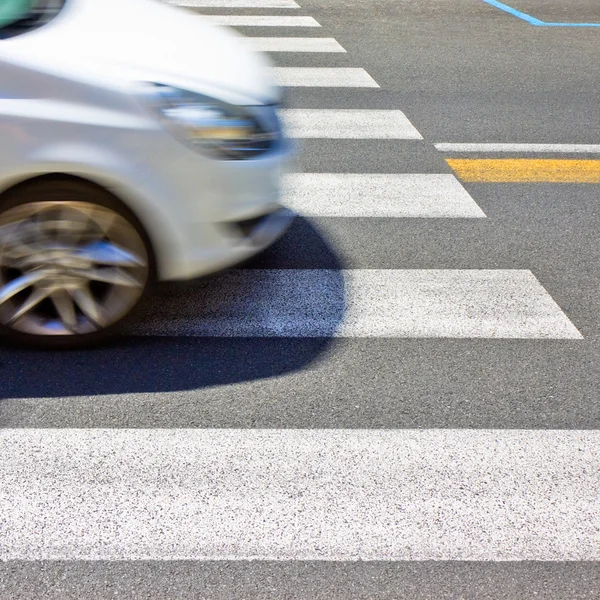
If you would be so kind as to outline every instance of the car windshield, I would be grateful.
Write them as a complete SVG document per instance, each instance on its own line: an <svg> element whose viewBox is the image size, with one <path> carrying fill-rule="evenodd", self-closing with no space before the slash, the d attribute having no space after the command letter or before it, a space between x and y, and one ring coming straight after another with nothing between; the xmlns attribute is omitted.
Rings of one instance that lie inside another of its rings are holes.
<svg viewBox="0 0 600 600"><path fill-rule="evenodd" d="M4 34L9 32L13 34L21 33L41 25L47 22L59 12L65 0L0 0L0 31Z"/></svg>

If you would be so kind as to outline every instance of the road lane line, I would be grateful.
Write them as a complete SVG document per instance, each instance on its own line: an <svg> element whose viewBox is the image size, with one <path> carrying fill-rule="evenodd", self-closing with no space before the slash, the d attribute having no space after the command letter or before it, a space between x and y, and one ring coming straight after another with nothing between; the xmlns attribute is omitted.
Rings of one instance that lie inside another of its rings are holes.
<svg viewBox="0 0 600 600"><path fill-rule="evenodd" d="M527 22L532 25L537 26L542 26L546 23L532 16L522 12L518 10L496 0L484 0L482 1L518 18Z"/></svg>
<svg viewBox="0 0 600 600"><path fill-rule="evenodd" d="M482 0L486 3L529 23L530 25L545 27L600 27L600 23L563 22L546 22L509 6L497 0Z"/></svg>
<svg viewBox="0 0 600 600"><path fill-rule="evenodd" d="M600 432L553 430L431 430L73 429L0 429L0 560L277 560L382 561L435 560L488 561L600 561Z"/></svg>
<svg viewBox="0 0 600 600"><path fill-rule="evenodd" d="M280 113L289 136L296 138L362 139L412 139L419 140L423 139L421 135L404 114L401 110L315 109L283 109Z"/></svg>
<svg viewBox="0 0 600 600"><path fill-rule="evenodd" d="M485 214L456 178L450 174L359 174L337 173L300 173L287 175L283 180L282 203L303 216L316 217L378 217L399 218L403 217L422 218L485 218Z"/></svg>
<svg viewBox="0 0 600 600"><path fill-rule="evenodd" d="M437 150L444 152L473 152L488 153L498 152L521 153L600 153L600 144L538 144L516 143L439 143L434 145Z"/></svg>
<svg viewBox="0 0 600 600"><path fill-rule="evenodd" d="M336 68L324 67L320 68L302 67L272 67L271 70L278 84L284 87L357 87L355 88L374 87L379 88L379 86L363 68Z"/></svg>
<svg viewBox="0 0 600 600"><path fill-rule="evenodd" d="M149 301L141 312L140 320L126 331L131 334L202 337L300 337L479 338L534 338L581 339L581 335L531 272L526 270L348 270L243 269L228 271L210 280L197 283L193 291L168 297L157 296Z"/></svg>
<svg viewBox="0 0 600 600"><path fill-rule="evenodd" d="M209 8L266 8L289 9L296 9L301 7L293 0L167 0L168 3L184 7Z"/></svg>
<svg viewBox="0 0 600 600"><path fill-rule="evenodd" d="M346 53L346 50L333 38L303 38L281 37L248 37L246 39L255 50L265 52L296 52L319 53Z"/></svg>
<svg viewBox="0 0 600 600"><path fill-rule="evenodd" d="M236 27L320 27L322 26L313 18L309 16L259 16L229 15L200 15L200 18L207 19L221 25Z"/></svg>
<svg viewBox="0 0 600 600"><path fill-rule="evenodd" d="M445 159L449 165L463 181L472 182L545 182L568 183L600 183L600 160L520 159Z"/></svg>

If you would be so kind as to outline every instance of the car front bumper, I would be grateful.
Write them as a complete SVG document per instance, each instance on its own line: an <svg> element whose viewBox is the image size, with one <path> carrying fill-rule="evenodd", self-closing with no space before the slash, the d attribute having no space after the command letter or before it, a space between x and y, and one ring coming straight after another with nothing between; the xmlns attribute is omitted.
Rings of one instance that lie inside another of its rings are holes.
<svg viewBox="0 0 600 600"><path fill-rule="evenodd" d="M161 279L171 281L192 279L213 273L245 261L267 248L284 234L296 216L292 211L281 206L267 214L257 218L239 221L231 221L209 224L199 228L198 234L201 239L210 230L211 237L218 238L218 242L211 246L204 241L196 246L190 248L184 260L178 262L170 261L170 276Z"/></svg>

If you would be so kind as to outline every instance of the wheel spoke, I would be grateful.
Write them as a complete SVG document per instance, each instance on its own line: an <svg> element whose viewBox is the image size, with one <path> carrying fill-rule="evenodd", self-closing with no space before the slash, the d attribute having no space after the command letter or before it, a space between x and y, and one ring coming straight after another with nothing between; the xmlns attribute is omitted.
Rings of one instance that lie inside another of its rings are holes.
<svg viewBox="0 0 600 600"><path fill-rule="evenodd" d="M74 302L71 296L64 290L57 290L51 294L51 298L60 319L67 328L72 331L77 327L77 319Z"/></svg>
<svg viewBox="0 0 600 600"><path fill-rule="evenodd" d="M8 243L11 239L15 233L18 227L19 223L17 222L11 222L13 223L8 223L4 225L0 225L0 244Z"/></svg>
<svg viewBox="0 0 600 600"><path fill-rule="evenodd" d="M115 212L107 210L103 208L97 207L89 216L102 230L107 235L117 220L117 215Z"/></svg>
<svg viewBox="0 0 600 600"><path fill-rule="evenodd" d="M0 289L0 305L2 304L20 292L26 289L33 284L47 277L47 273L42 270L38 270L23 275L9 282Z"/></svg>
<svg viewBox="0 0 600 600"><path fill-rule="evenodd" d="M25 315L35 307L50 294L50 290L38 288L40 289L33 289L31 293L27 299L17 310L11 317L6 325L11 325Z"/></svg>
<svg viewBox="0 0 600 600"><path fill-rule="evenodd" d="M22 258L31 254L32 250L31 246L23 242L17 234L19 227L23 223L17 222L0 226L0 265L8 266L12 266L18 258Z"/></svg>
<svg viewBox="0 0 600 600"><path fill-rule="evenodd" d="M116 245L106 241L98 241L87 245L76 252L75 256L98 264L109 265L117 267L126 267L147 266L144 260L130 252L121 248Z"/></svg>
<svg viewBox="0 0 600 600"><path fill-rule="evenodd" d="M84 288L83 288L70 291L72 297L86 317L99 327L104 327L107 325L107 321L102 309L98 304L89 290Z"/></svg>
<svg viewBox="0 0 600 600"><path fill-rule="evenodd" d="M62 206L59 210L54 226L58 232L58 239L66 244L73 245L77 244L83 237L88 227L89 219L88 215L80 211L72 209L70 206Z"/></svg>
<svg viewBox="0 0 600 600"><path fill-rule="evenodd" d="M90 269L81 272L83 276L90 280L113 284L114 285L137 288L142 287L142 282L122 269L114 268L102 268L98 269Z"/></svg>
<svg viewBox="0 0 600 600"><path fill-rule="evenodd" d="M42 214L37 214L27 220L23 225L24 233L29 235L32 238L27 245L34 244L45 244L54 241L51 232L47 215L40 213Z"/></svg>
<svg viewBox="0 0 600 600"><path fill-rule="evenodd" d="M9 267L14 267L18 261L18 257L15 256L14 253L5 247L0 250L0 266Z"/></svg>

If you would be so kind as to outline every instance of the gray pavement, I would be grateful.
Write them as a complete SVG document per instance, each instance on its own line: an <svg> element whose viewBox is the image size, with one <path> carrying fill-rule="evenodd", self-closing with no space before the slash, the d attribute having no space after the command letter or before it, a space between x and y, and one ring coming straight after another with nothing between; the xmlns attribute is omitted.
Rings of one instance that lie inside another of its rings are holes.
<svg viewBox="0 0 600 600"><path fill-rule="evenodd" d="M476 562L339 563L331 562L264 562L244 563L224 561L214 562L175 561L139 562L77 562L53 561L32 563L16 561L3 566L0 580L5 598L13 600L40 598L47 600L78 600L84 598L107 600L117 597L133 600L186 600L190 599L231 600L259 599L264 600L391 600L419 598L425 600L509 600L529 598L544 600L595 600L600 583L600 575L595 563L536 562L502 563Z"/></svg>
<svg viewBox="0 0 600 600"><path fill-rule="evenodd" d="M533 339L259 338L129 337L114 340L105 347L81 352L34 352L0 346L0 427L8 428L473 429L600 429L600 382L599 185L540 183L463 183L487 219L300 218L283 240L243 267L249 269L529 269L581 333L584 340ZM600 42L600 28L536 28L479 0L299 0L299 15L312 15L323 27L303 30L272 27L239 28L247 36L334 37L348 54L270 54L276 66L363 67L381 87L377 89L287 88L285 101L290 108L380 108L402 110L422 135L423 141L302 140L304 172L377 173L452 173L433 143L456 142L600 143L597 52ZM0 599L41 598L424 598L599 598L600 568L595 562L310 562L226 561L186 562L173 560L126 562L11 561L0 564ZM546 21L600 21L600 5L592 0L506 0L515 8ZM202 9L205 14L290 14L278 9ZM159 291L159 300L167 304L172 294L200 294L198 283Z"/></svg>

